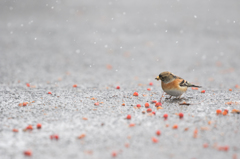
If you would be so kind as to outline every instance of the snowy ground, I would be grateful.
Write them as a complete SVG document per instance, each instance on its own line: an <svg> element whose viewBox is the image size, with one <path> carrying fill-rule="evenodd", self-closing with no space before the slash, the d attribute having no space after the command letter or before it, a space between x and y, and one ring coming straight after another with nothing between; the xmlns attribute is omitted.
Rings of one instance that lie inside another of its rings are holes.
<svg viewBox="0 0 240 159"><path fill-rule="evenodd" d="M162 0L141 1L133 0L115 0L55 1L43 0L39 1L25 0L21 1L1 0L0 5L0 159L18 158L28 158L22 153L27 150L32 150L32 158L112 158L115 152L117 158L196 158L240 158L240 152L239 115L230 112L234 109L240 109L240 86L239 76L240 72L240 2L236 0L213 0L209 1L175 0L166 1ZM146 110L144 103L159 99L162 93L160 82L153 80L162 71L169 71L193 83L203 85L203 89L195 90L189 89L184 96L185 100L165 100L161 109L157 110L153 103L149 105L157 115L141 112ZM217 109L228 109L229 113L225 116L216 114ZM49 139L52 134L58 134L59 141ZM33 102L24 107L18 106L22 102ZM33 131L23 131L29 125L33 126ZM36 129L37 122L42 124L42 129ZM177 114L181 112L185 115L182 120ZM164 121L163 114L168 113L168 119ZM133 92L139 92L138 98L133 96ZM178 105L184 101L192 105ZM152 137L158 139L158 143L153 143ZM77 139L81 134L85 134L85 138ZM125 119L128 114L132 116L131 120ZM174 124L178 124L178 129L172 129ZM161 136L156 135L157 130L161 130ZM141 104L142 108L136 108L136 104ZM96 102L100 102L99 106L94 106ZM153 86L149 86L149 82L153 82ZM26 87L26 83L30 83L30 87ZM77 83L77 88L71 87ZM13 133L12 129L19 129ZM135 123L134 127L128 126ZM205 94L200 92L206 90ZM151 91L146 90L151 87ZM115 88L119 85L120 89Z"/></svg>

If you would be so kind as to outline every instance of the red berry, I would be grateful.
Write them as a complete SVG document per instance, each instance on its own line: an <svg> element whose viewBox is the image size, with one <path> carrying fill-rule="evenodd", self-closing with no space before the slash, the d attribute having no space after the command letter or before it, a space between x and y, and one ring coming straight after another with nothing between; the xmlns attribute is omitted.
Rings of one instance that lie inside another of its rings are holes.
<svg viewBox="0 0 240 159"><path fill-rule="evenodd" d="M161 134L160 130L157 130L156 133L157 136L160 136Z"/></svg>
<svg viewBox="0 0 240 159"><path fill-rule="evenodd" d="M158 101L154 100L150 103L158 103L156 102Z"/></svg>
<svg viewBox="0 0 240 159"><path fill-rule="evenodd" d="M145 103L145 107L148 108L149 107L149 103Z"/></svg>
<svg viewBox="0 0 240 159"><path fill-rule="evenodd" d="M172 128L174 129L177 129L178 127L178 125L176 124L175 125L174 124Z"/></svg>
<svg viewBox="0 0 240 159"><path fill-rule="evenodd" d="M129 124L129 127L134 127L135 125L136 124L133 123Z"/></svg>
<svg viewBox="0 0 240 159"><path fill-rule="evenodd" d="M223 110L228 113L228 110L226 109Z"/></svg>
<svg viewBox="0 0 240 159"><path fill-rule="evenodd" d="M149 108L148 107L147 112L152 112L152 110L153 109Z"/></svg>
<svg viewBox="0 0 240 159"><path fill-rule="evenodd" d="M11 131L15 132L18 132L18 129L14 129Z"/></svg>
<svg viewBox="0 0 240 159"><path fill-rule="evenodd" d="M27 106L27 102L23 102L23 106Z"/></svg>
<svg viewBox="0 0 240 159"><path fill-rule="evenodd" d="M204 146L202 147L207 148L208 146L208 144L206 143L202 145Z"/></svg>
<svg viewBox="0 0 240 159"><path fill-rule="evenodd" d="M99 106L99 103L97 102L93 104L96 106Z"/></svg>
<svg viewBox="0 0 240 159"><path fill-rule="evenodd" d="M117 86L116 89L120 89L120 86Z"/></svg>
<svg viewBox="0 0 240 159"><path fill-rule="evenodd" d="M28 130L33 130L33 129L32 125L29 125L25 128Z"/></svg>
<svg viewBox="0 0 240 159"><path fill-rule="evenodd" d="M184 114L183 113L179 113L179 117L180 119L183 118Z"/></svg>
<svg viewBox="0 0 240 159"><path fill-rule="evenodd" d="M130 119L129 120L131 119L131 115L127 115L126 119Z"/></svg>
<svg viewBox="0 0 240 159"><path fill-rule="evenodd" d="M48 94L53 94L50 92L48 92Z"/></svg>
<svg viewBox="0 0 240 159"><path fill-rule="evenodd" d="M31 154L33 153L29 150L25 151L24 150L24 155L29 156L33 155Z"/></svg>
<svg viewBox="0 0 240 159"><path fill-rule="evenodd" d="M146 89L149 91L152 89L148 88Z"/></svg>
<svg viewBox="0 0 240 159"><path fill-rule="evenodd" d="M168 114L164 114L163 116L166 120L168 118Z"/></svg>
<svg viewBox="0 0 240 159"><path fill-rule="evenodd" d="M39 122L37 125L37 129L41 129L42 126Z"/></svg>
<svg viewBox="0 0 240 159"><path fill-rule="evenodd" d="M155 111L152 111L152 114L155 115L156 114Z"/></svg>
<svg viewBox="0 0 240 159"><path fill-rule="evenodd" d="M54 135L50 135L50 139L53 140L53 139L58 140L59 138L59 136L55 134Z"/></svg>
<svg viewBox="0 0 240 159"><path fill-rule="evenodd" d="M157 106L155 107L162 106L162 103L158 102L154 105Z"/></svg>
<svg viewBox="0 0 240 159"><path fill-rule="evenodd" d="M216 112L217 115L221 114L223 112L219 109L217 109Z"/></svg>
<svg viewBox="0 0 240 159"><path fill-rule="evenodd" d="M134 96L138 96L138 92L134 92L133 95Z"/></svg>
<svg viewBox="0 0 240 159"><path fill-rule="evenodd" d="M77 87L76 83L75 85L74 83L73 87Z"/></svg>
<svg viewBox="0 0 240 159"><path fill-rule="evenodd" d="M202 90L201 93L205 93L205 90Z"/></svg>
<svg viewBox="0 0 240 159"><path fill-rule="evenodd" d="M137 104L137 107L140 108L142 106L139 104Z"/></svg>
<svg viewBox="0 0 240 159"><path fill-rule="evenodd" d="M155 143L159 142L158 141L158 139L154 137L152 137L152 141Z"/></svg>
<svg viewBox="0 0 240 159"><path fill-rule="evenodd" d="M112 157L116 157L117 155L117 153L116 152L112 152Z"/></svg>
<svg viewBox="0 0 240 159"><path fill-rule="evenodd" d="M228 151L229 147L228 146L224 146L223 149L224 151Z"/></svg>
<svg viewBox="0 0 240 159"><path fill-rule="evenodd" d="M58 135L54 135L54 137L57 141L59 138L59 136Z"/></svg>
<svg viewBox="0 0 240 159"><path fill-rule="evenodd" d="M28 83L25 84L27 85L25 86L30 87L30 84Z"/></svg>
<svg viewBox="0 0 240 159"><path fill-rule="evenodd" d="M151 86L154 84L151 82L148 84Z"/></svg>

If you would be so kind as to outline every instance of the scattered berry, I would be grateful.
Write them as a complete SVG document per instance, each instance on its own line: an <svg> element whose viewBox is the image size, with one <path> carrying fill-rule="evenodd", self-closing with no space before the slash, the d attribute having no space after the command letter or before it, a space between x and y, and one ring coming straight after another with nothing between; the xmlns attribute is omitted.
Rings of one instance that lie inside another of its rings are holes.
<svg viewBox="0 0 240 159"><path fill-rule="evenodd" d="M137 104L137 107L140 108L142 106L139 104Z"/></svg>
<svg viewBox="0 0 240 159"><path fill-rule="evenodd" d="M122 106L125 106L125 103L123 103Z"/></svg>
<svg viewBox="0 0 240 159"><path fill-rule="evenodd" d="M131 115L127 115L126 119L130 119L129 120L131 119Z"/></svg>
<svg viewBox="0 0 240 159"><path fill-rule="evenodd" d="M198 133L198 129L195 129L193 135L194 138L197 138Z"/></svg>
<svg viewBox="0 0 240 159"><path fill-rule="evenodd" d="M173 125L172 129L173 128L174 129L178 129L178 125L177 124Z"/></svg>
<svg viewBox="0 0 240 159"><path fill-rule="evenodd" d="M179 117L181 120L184 116L184 114L183 113L179 113Z"/></svg>
<svg viewBox="0 0 240 159"><path fill-rule="evenodd" d="M146 89L149 91L152 89L148 88Z"/></svg>
<svg viewBox="0 0 240 159"><path fill-rule="evenodd" d="M75 85L74 83L73 87L77 87L76 83Z"/></svg>
<svg viewBox="0 0 240 159"><path fill-rule="evenodd" d="M228 113L227 111L224 111L223 110L222 115L226 116Z"/></svg>
<svg viewBox="0 0 240 159"><path fill-rule="evenodd" d="M216 113L218 115L222 114L222 112L219 108L218 110L217 108Z"/></svg>
<svg viewBox="0 0 240 159"><path fill-rule="evenodd" d="M225 110L228 114L228 109L224 109L224 112Z"/></svg>
<svg viewBox="0 0 240 159"><path fill-rule="evenodd" d="M153 109L149 108L148 107L147 112L152 112L152 110Z"/></svg>
<svg viewBox="0 0 240 159"><path fill-rule="evenodd" d="M163 116L166 120L168 118L168 114L164 114Z"/></svg>
<svg viewBox="0 0 240 159"><path fill-rule="evenodd" d="M192 90L198 90L198 88L196 87L192 87Z"/></svg>
<svg viewBox="0 0 240 159"><path fill-rule="evenodd" d="M156 133L157 136L160 136L161 134L160 130L157 130Z"/></svg>
<svg viewBox="0 0 240 159"><path fill-rule="evenodd" d="M154 105L157 107L162 106L162 103L158 102Z"/></svg>
<svg viewBox="0 0 240 159"><path fill-rule="evenodd" d="M25 84L27 85L25 86L30 87L30 84L28 83Z"/></svg>
<svg viewBox="0 0 240 159"><path fill-rule="evenodd" d="M135 125L136 124L133 123L129 124L129 127L134 127Z"/></svg>
<svg viewBox="0 0 240 159"><path fill-rule="evenodd" d="M25 128L28 130L33 130L33 129L32 125L29 125Z"/></svg>
<svg viewBox="0 0 240 159"><path fill-rule="evenodd" d="M148 84L151 86L154 84L151 82Z"/></svg>
<svg viewBox="0 0 240 159"><path fill-rule="evenodd" d="M82 135L78 136L78 139L81 139L85 137L87 135L83 134L80 134Z"/></svg>
<svg viewBox="0 0 240 159"><path fill-rule="evenodd" d="M129 147L129 143L126 143L125 146L127 149Z"/></svg>
<svg viewBox="0 0 240 159"><path fill-rule="evenodd" d="M156 114L154 110L152 113L154 116Z"/></svg>
<svg viewBox="0 0 240 159"><path fill-rule="evenodd" d="M148 108L149 107L149 103L145 103L145 107Z"/></svg>
<svg viewBox="0 0 240 159"><path fill-rule="evenodd" d="M58 140L59 138L59 136L57 135L50 135L50 139L53 140L53 139Z"/></svg>
<svg viewBox="0 0 240 159"><path fill-rule="evenodd" d="M227 146L221 146L217 148L219 149L217 150L224 151L228 151L229 147Z"/></svg>
<svg viewBox="0 0 240 159"><path fill-rule="evenodd" d="M117 155L117 153L116 152L112 152L112 157L116 157Z"/></svg>
<svg viewBox="0 0 240 159"><path fill-rule="evenodd" d="M99 106L99 103L97 102L93 104L96 106Z"/></svg>
<svg viewBox="0 0 240 159"><path fill-rule="evenodd" d="M154 137L152 137L152 141L155 143L159 142L158 141L158 139Z"/></svg>
<svg viewBox="0 0 240 159"><path fill-rule="evenodd" d="M23 106L27 106L27 102L23 102L22 104Z"/></svg>
<svg viewBox="0 0 240 159"><path fill-rule="evenodd" d="M206 143L202 145L204 146L202 147L207 148L208 146L208 144Z"/></svg>
<svg viewBox="0 0 240 159"><path fill-rule="evenodd" d="M134 96L138 96L138 92L134 92L133 95Z"/></svg>
<svg viewBox="0 0 240 159"><path fill-rule="evenodd" d="M48 92L48 94L53 94L50 92Z"/></svg>
<svg viewBox="0 0 240 159"><path fill-rule="evenodd" d="M39 122L37 125L37 129L41 129L42 126Z"/></svg>
<svg viewBox="0 0 240 159"><path fill-rule="evenodd" d="M232 89L229 89L229 91L232 91Z"/></svg>
<svg viewBox="0 0 240 159"><path fill-rule="evenodd" d="M116 89L120 89L120 86L117 86Z"/></svg>
<svg viewBox="0 0 240 159"><path fill-rule="evenodd" d="M158 103L156 102L158 101L154 100L150 103Z"/></svg>
<svg viewBox="0 0 240 159"><path fill-rule="evenodd" d="M11 131L15 132L18 132L18 129L14 129Z"/></svg>
<svg viewBox="0 0 240 159"><path fill-rule="evenodd" d="M205 93L205 90L202 90L201 93Z"/></svg>
<svg viewBox="0 0 240 159"><path fill-rule="evenodd" d="M29 150L25 151L24 150L24 155L27 156L31 156L32 154L33 153Z"/></svg>

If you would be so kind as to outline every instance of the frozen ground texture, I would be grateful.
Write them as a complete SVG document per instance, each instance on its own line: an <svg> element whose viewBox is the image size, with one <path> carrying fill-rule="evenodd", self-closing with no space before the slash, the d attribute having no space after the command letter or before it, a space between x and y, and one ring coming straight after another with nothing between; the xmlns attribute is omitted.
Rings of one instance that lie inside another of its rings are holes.
<svg viewBox="0 0 240 159"><path fill-rule="evenodd" d="M40 159L45 158L112 158L112 153L116 151L116 158L196 158L240 158L240 148L239 115L230 113L234 109L240 109L240 96L239 88L234 88L236 84L240 85L239 77L240 73L240 2L236 0L211 0L207 1L193 0L153 0L149 1L127 0L109 1L103 0L81 0L55 1L43 0L39 1L25 0L20 1L2 0L0 4L0 159L27 158L22 154L26 150L32 150L32 158ZM186 102L191 103L189 106L179 105L179 100L165 101L161 109L157 110L153 104L149 105L157 115L142 114L146 102L159 99L162 93L159 82L153 80L161 72L167 70L196 84L202 85L206 93L200 93L201 90L189 90L184 96ZM228 116L216 116L216 109L229 109ZM48 138L53 134L59 134L59 140L55 141ZM18 107L19 103L36 101L24 107ZM30 124L34 126L32 131L22 131ZM229 146L228 151L219 151L220 146ZM185 117L180 120L176 113L183 112ZM170 116L166 121L162 117L165 112ZM36 123L42 123L42 129L36 129ZM158 143L152 143L152 137L158 138ZM140 94L138 98L131 95L136 91ZM155 134L156 130L162 131L160 137ZM87 135L82 139L76 139L81 134ZM142 108L136 110L136 104L141 104ZM173 124L178 124L178 129L172 129ZM96 101L101 102L99 106L93 106ZM128 114L132 116L131 120L125 119ZM18 129L18 133L11 132L13 128ZM229 105L224 103L231 101L235 103ZM197 136L193 136L196 129L198 130ZM77 84L78 88L73 88L72 84ZM114 89L118 84L122 89ZM134 123L135 127L129 127L130 123ZM149 86L148 82L153 82L153 86ZM31 87L27 87L25 83L30 83ZM207 144L208 148L203 148L203 144ZM46 93L52 91L51 95ZM151 87L151 91L146 90Z"/></svg>

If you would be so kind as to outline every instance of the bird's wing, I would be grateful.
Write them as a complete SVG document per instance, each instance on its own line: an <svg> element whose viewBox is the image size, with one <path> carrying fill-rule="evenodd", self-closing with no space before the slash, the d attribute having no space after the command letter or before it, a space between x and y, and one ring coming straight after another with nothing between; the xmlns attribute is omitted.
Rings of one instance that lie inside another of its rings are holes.
<svg viewBox="0 0 240 159"><path fill-rule="evenodd" d="M194 85L187 81L181 78L179 78L183 80L178 84L182 87L196 87L200 88L201 86Z"/></svg>

